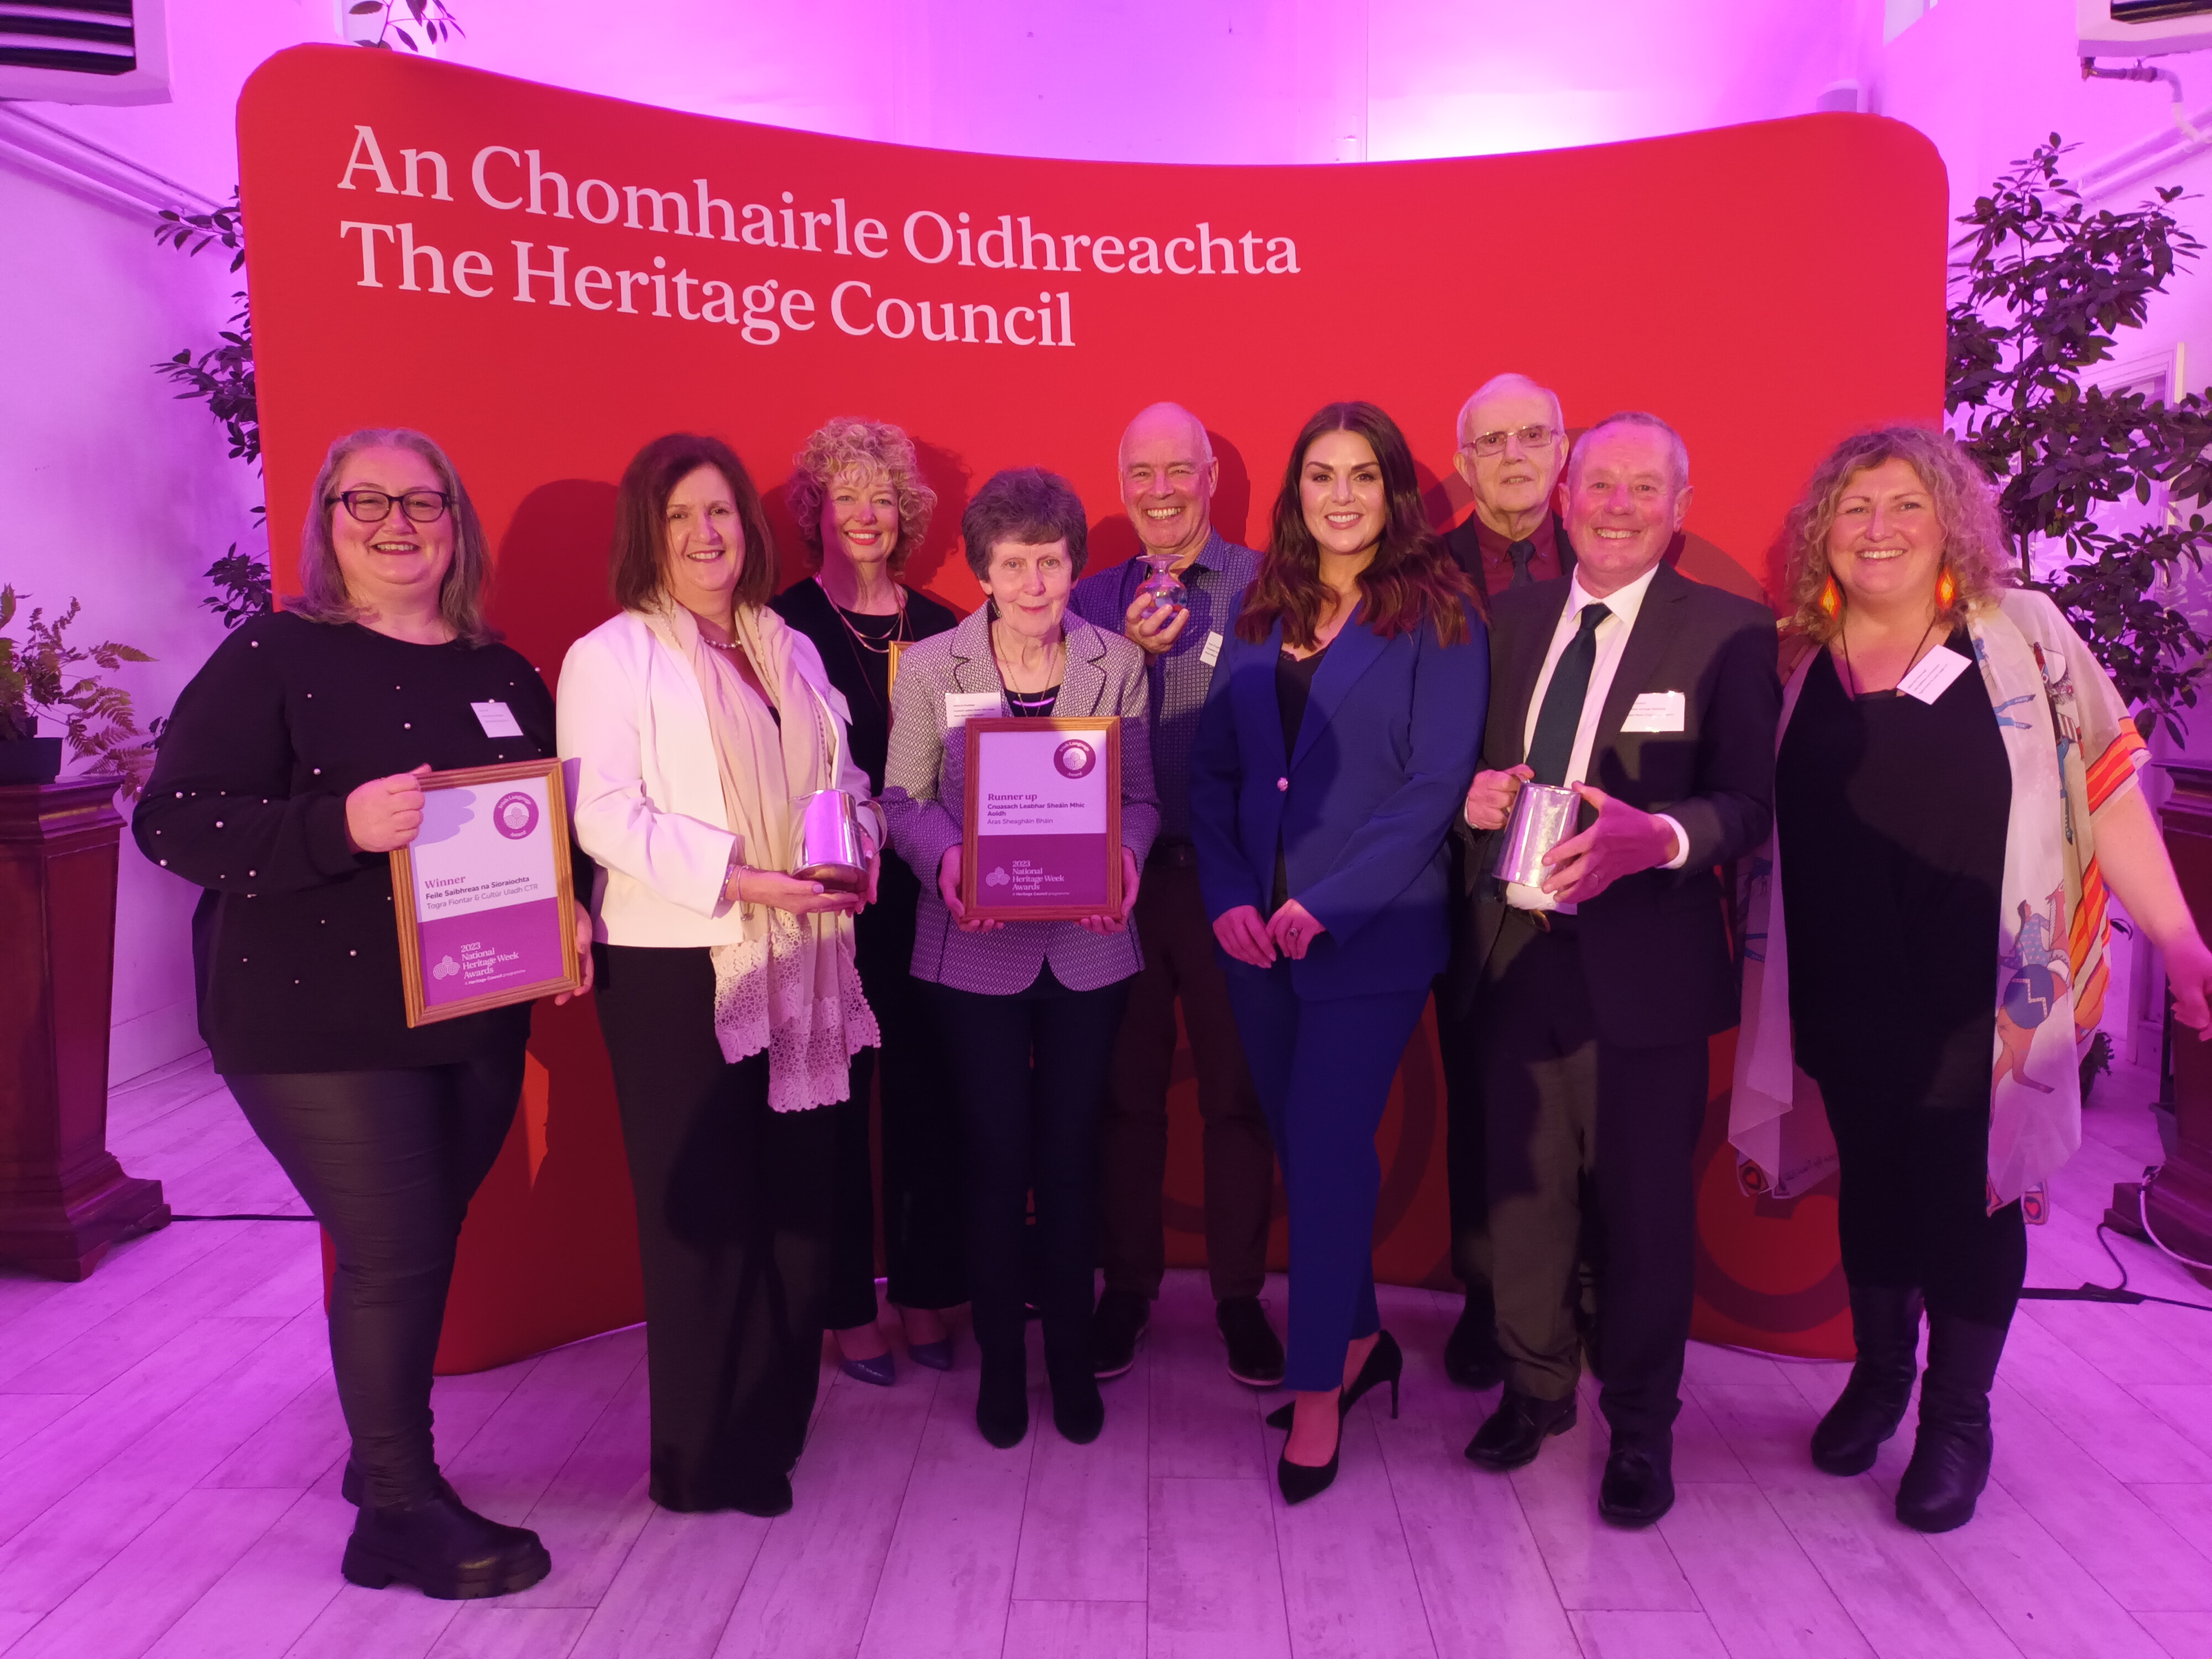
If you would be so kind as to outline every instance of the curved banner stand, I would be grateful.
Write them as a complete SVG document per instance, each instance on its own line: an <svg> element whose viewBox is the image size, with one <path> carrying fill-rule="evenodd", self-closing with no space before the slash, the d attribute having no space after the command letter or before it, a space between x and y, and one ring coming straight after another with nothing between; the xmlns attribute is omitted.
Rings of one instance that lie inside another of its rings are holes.
<svg viewBox="0 0 2212 1659"><path fill-rule="evenodd" d="M1291 437L1320 403L1363 396L1390 410L1413 442L1436 523L1467 510L1451 463L1458 405L1492 374L1517 369L1557 388L1576 427L1622 407L1653 409L1683 431L1695 463L1694 531L1679 556L1688 574L1753 592L1764 586L1781 518L1820 453L1854 428L1942 415L1945 179L1932 146L1897 123L1831 114L1582 150L1359 166L1259 167L1085 163L935 152L762 127L609 100L382 52L303 46L272 58L247 84L239 114L256 358L276 580L288 592L307 489L331 438L367 424L420 427L455 456L494 541L498 625L551 679L570 641L605 617L614 480L644 441L684 428L728 438L763 487L786 550L799 547L781 501L791 456L828 416L892 419L915 436L940 507L908 577L967 610L979 597L957 552L957 519L974 487L999 467L1037 463L1068 475L1093 508L1093 564L1115 563L1136 545L1117 502L1115 442L1139 407L1172 398L1206 421L1222 468L1214 513L1224 532L1260 544ZM465 1231L441 1367L476 1369L641 1317L632 1210L605 1064L589 1005L539 1008L523 1114ZM1834 1352L1843 1307L1828 1198L1760 1208L1720 1152L1703 1161L1700 1334L1789 1352ZM1441 1071L1429 1025L1411 1048L1386 1124L1377 1273L1396 1282L1446 1285ZM1196 1255L1195 1119L1182 1066L1170 1216L1176 1260Z"/></svg>

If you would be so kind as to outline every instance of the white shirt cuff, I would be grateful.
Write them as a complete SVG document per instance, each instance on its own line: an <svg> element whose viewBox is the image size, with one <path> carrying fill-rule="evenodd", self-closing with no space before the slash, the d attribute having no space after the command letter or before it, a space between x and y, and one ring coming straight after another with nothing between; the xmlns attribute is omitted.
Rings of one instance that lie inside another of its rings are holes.
<svg viewBox="0 0 2212 1659"><path fill-rule="evenodd" d="M1686 865L1689 852L1689 842L1686 833L1678 820L1668 814L1656 813L1653 817L1673 830L1679 850L1673 858L1656 867L1669 870L1681 869Z"/></svg>

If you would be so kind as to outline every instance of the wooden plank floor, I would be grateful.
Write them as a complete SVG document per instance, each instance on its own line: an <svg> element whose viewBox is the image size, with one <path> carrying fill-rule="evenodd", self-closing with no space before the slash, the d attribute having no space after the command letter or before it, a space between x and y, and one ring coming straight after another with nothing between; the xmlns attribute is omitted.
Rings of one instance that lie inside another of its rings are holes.
<svg viewBox="0 0 2212 1659"><path fill-rule="evenodd" d="M1364 1406L1346 1426L1342 1476L1322 1500L1289 1511L1273 1492L1265 1401L1225 1376L1201 1278L1172 1273L1135 1370L1109 1386L1106 1434L1080 1449L1052 1434L1040 1382L1031 1437L1008 1453L990 1450L974 1431L975 1351L946 1376L905 1366L889 1391L830 1373L790 1516L669 1516L646 1498L643 1342L635 1328L437 1387L440 1455L465 1496L545 1535L556 1571L525 1596L462 1605L344 1586L336 1567L352 1514L336 1491L344 1447L326 1359L314 1229L297 1221L184 1223L125 1247L82 1285L0 1274L0 1652L6 1659L490 1656L736 1659L738 1656L1501 1656L1511 1659L1766 1659L1770 1655L2203 1659L2212 1653L2212 1313L2079 1304L2026 1304L1996 1391L1996 1480L1972 1527L1933 1540L1899 1528L1888 1510L1910 1433L1863 1480L1832 1480L1809 1468L1804 1439L1845 1369L1693 1347L1677 1455L1680 1502L1656 1529L1622 1534L1599 1522L1593 1494L1605 1447L1587 1394L1583 1424L1511 1478L1479 1473L1459 1453L1494 1399L1449 1388L1437 1358L1456 1308L1425 1291L1385 1291L1385 1317L1409 1353L1402 1417ZM301 1210L204 1060L180 1064L115 1093L112 1139L130 1170L161 1178L179 1212ZM2105 1083L2050 1227L2033 1231L2032 1284L2111 1281L2092 1230L2111 1188L2156 1155L2140 1075ZM2212 1294L2142 1246L2120 1243L2136 1288L2200 1302Z"/></svg>

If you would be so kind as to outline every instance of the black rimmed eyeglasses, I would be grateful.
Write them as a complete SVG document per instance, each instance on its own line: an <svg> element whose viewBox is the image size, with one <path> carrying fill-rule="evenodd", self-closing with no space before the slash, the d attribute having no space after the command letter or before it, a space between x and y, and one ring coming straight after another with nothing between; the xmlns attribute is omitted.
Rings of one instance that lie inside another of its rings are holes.
<svg viewBox="0 0 2212 1659"><path fill-rule="evenodd" d="M1533 423L1516 428L1478 433L1465 447L1479 456L1490 456L1502 453L1509 439L1517 439L1525 450L1533 450L1548 445L1557 434L1556 428L1546 423Z"/></svg>
<svg viewBox="0 0 2212 1659"><path fill-rule="evenodd" d="M408 521L419 525L431 524L445 515L450 506L450 496L444 491L425 489L410 490L397 495L383 490L362 488L347 490L327 498L325 505L343 504L350 516L360 523L373 524L385 521L397 501Z"/></svg>

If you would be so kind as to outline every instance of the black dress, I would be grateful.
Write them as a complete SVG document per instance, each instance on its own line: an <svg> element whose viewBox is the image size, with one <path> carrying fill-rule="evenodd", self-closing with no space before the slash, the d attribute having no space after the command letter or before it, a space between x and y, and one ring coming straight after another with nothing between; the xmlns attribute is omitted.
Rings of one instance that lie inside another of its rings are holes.
<svg viewBox="0 0 2212 1659"><path fill-rule="evenodd" d="M2012 781L2003 739L1963 629L1942 645L1969 662L1932 705L1896 690L1849 696L1826 649L1809 666L1777 757L1776 817L1789 953L1790 1010L1798 1064L1820 1085L1842 1162L1839 1225L1846 1276L1856 1285L1924 1289L1931 1306L1998 1326L2008 1321L2025 1268L2025 1242L2017 1204L1990 1218L1984 1203L2002 891Z"/></svg>
<svg viewBox="0 0 2212 1659"><path fill-rule="evenodd" d="M878 901L856 919L856 965L882 1036L882 1195L888 1299L901 1306L939 1310L967 1301L958 1114L928 1012L914 992L909 973L921 885L918 878L888 846L882 852ZM879 617L842 611L831 604L819 582L809 578L779 594L771 605L785 623L809 638L849 708L851 755L878 794L884 787L890 720L890 641L916 641L951 629L960 619L948 606L908 589L904 616ZM827 1322L836 1330L871 1323L876 1319L875 1255L867 1101L878 1062L876 1050L863 1049L853 1058L851 1109L841 1114L838 1157L840 1201Z"/></svg>

